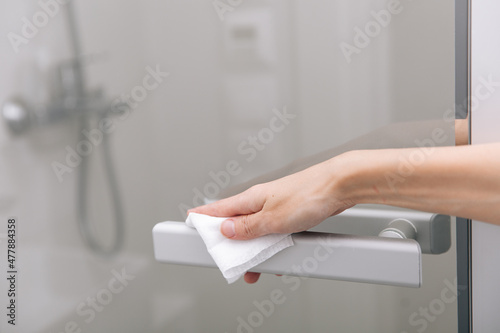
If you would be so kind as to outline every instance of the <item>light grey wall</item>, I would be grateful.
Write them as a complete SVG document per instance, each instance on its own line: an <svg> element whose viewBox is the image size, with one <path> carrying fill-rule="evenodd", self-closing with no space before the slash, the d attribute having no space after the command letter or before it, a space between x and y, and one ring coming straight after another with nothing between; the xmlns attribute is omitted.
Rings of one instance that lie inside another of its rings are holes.
<svg viewBox="0 0 500 333"><path fill-rule="evenodd" d="M498 110L500 103L500 95L495 87L490 87L490 94L484 96L480 93L484 92L485 81L498 82L500 75L500 67L498 60L500 49L496 41L496 32L500 25L494 14L500 9L500 5L497 1L483 0L473 0L471 9L472 15L472 46L471 53L472 65L471 88L474 101L471 113L471 140L472 144L499 142L500 138L499 126L500 122L500 116ZM499 258L500 249L499 245L500 233L500 227L478 221L473 221L472 230L472 308L473 316L472 320L474 332L491 332L500 330L500 323L496 310L500 305L500 293L497 286L500 277Z"/></svg>

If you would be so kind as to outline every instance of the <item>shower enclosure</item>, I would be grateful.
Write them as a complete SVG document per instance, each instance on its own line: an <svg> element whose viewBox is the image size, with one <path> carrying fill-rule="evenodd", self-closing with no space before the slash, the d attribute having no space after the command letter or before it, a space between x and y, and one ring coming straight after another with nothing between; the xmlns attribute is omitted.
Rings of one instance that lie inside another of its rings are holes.
<svg viewBox="0 0 500 333"><path fill-rule="evenodd" d="M460 36L457 13L466 1L323 0L185 1L122 0L96 1L26 0L0 3L0 28L3 33L0 90L3 123L0 132L0 259L1 274L8 274L8 244L15 244L13 283L3 277L0 281L1 332L457 332L459 317L457 255L456 221L453 216L447 234L450 242L439 254L422 248L420 288L415 288L304 277L294 290L273 275L263 275L258 284L250 286L241 281L228 286L218 270L158 263L154 258L151 231L156 223L167 220L184 221L186 209L240 190L254 178L290 172L294 166L309 164L345 150L419 146L428 147L434 130L440 130L444 139L431 145L454 145L455 130L456 80L462 65L454 35ZM366 236L371 232L365 223L351 222L338 224L334 232ZM261 309L275 289L284 295L269 312ZM467 106L457 108L457 117L467 116ZM10 237L6 226L15 225L15 237ZM13 285L15 297L6 293ZM7 322L12 314L16 325ZM10 312L11 299L16 311Z"/></svg>

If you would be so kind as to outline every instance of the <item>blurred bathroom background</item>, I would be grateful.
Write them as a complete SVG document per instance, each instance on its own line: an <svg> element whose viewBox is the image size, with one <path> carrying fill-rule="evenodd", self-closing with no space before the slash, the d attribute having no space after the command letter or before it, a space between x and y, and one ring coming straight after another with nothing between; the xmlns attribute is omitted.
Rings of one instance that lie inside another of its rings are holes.
<svg viewBox="0 0 500 333"><path fill-rule="evenodd" d="M454 1L402 0L390 23L372 31L367 46L345 56L341 45L355 45L356 28L364 29L375 20L373 14L394 5L391 0L254 0L250 1L174 0L93 0L79 1L21 0L0 3L0 105L11 105L0 126L0 215L3 220L13 216L18 219L18 322L15 328L1 320L1 332L237 332L238 318L246 318L282 281L268 274L256 285L227 284L218 270L161 264L154 261L151 230L156 223L168 220L183 221L185 208L197 204L200 195L217 191L205 186L234 159L242 171L230 179L229 187L283 166L299 158L329 149L389 124L440 119L454 102ZM423 287L415 289L313 279L308 279L258 327L251 329L256 332L416 332L424 326L413 314L430 305L456 276L455 243L445 255L423 257ZM456 332L456 302L449 304L424 325L426 332ZM82 210L93 242L110 247L117 238L116 223L123 225L123 246L114 254L106 255L89 247L81 236ZM82 145L82 130L103 129L109 130L104 139L95 134L96 144ZM279 131L270 131L270 122L277 112L293 115ZM0 280L2 309L6 303L7 280ZM85 107L80 107L75 89L86 92ZM87 156L72 157L72 167L66 159L78 149ZM1 258L5 258L5 242L1 242ZM80 174L85 170L83 195ZM79 87L78 70L84 76Z"/></svg>

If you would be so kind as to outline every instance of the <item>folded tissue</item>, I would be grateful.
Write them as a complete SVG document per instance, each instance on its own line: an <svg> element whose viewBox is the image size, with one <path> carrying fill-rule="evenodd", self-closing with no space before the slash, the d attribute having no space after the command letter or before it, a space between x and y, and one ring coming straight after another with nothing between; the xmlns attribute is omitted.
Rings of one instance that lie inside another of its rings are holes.
<svg viewBox="0 0 500 333"><path fill-rule="evenodd" d="M271 257L282 250L293 245L291 234L273 234L267 235L251 240L235 240L229 239L222 235L220 228L223 221L228 218L222 217L216 217L195 213L190 213L186 221L187 225L196 229L202 238L207 247L207 249L229 284L236 281L248 271Z"/></svg>

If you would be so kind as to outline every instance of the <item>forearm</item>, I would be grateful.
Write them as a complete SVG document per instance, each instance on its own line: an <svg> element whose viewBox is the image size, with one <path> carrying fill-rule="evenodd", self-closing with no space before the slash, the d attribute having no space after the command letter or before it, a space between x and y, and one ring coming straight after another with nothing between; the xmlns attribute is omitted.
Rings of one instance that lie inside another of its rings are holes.
<svg viewBox="0 0 500 333"><path fill-rule="evenodd" d="M332 177L337 177L336 186L341 186L342 200L354 204L367 203L384 204L413 209L477 219L482 221L500 224L500 144L454 147L397 149L362 151L356 151L344 154L327 162L332 164Z"/></svg>

